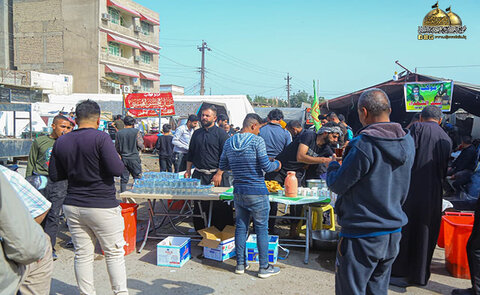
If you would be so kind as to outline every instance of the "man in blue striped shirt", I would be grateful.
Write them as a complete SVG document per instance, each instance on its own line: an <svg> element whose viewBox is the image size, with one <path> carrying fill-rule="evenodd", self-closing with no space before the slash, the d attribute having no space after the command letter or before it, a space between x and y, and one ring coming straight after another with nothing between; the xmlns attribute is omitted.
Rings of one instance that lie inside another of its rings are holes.
<svg viewBox="0 0 480 295"><path fill-rule="evenodd" d="M243 123L243 128L241 132L236 134L225 142L222 155L220 159L219 168L224 171L232 170L234 178L234 202L236 213L236 222L235 243L237 255L237 264L235 273L239 274L243 274L248 267L245 260L245 252L247 231L250 221L250 216L252 216L257 236L257 244L259 251L259 255L260 267L258 275L262 279L279 273L279 268L268 264L268 219L270 208L268 194L262 171L268 172L277 171L282 167L279 161L270 161L267 154L264 140L258 136L260 127L261 118L256 114L251 113L247 115Z"/></svg>

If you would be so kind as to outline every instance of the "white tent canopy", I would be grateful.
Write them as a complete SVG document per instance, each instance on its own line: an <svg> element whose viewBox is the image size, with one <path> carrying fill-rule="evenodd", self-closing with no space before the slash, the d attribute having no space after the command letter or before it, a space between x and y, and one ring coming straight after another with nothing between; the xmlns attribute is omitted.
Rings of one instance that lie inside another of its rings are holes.
<svg viewBox="0 0 480 295"><path fill-rule="evenodd" d="M224 106L227 111L227 114L230 120L230 123L236 126L241 127L245 116L249 113L254 113L254 110L247 98L246 95L215 95L193 96L184 96L174 95L173 97L175 102L194 102L209 103Z"/></svg>

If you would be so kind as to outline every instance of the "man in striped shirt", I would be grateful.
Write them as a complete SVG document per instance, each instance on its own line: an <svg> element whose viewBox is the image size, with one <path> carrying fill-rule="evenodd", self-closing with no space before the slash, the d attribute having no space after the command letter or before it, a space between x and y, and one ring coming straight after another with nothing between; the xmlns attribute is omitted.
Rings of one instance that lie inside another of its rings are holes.
<svg viewBox="0 0 480 295"><path fill-rule="evenodd" d="M248 114L244 120L242 131L227 139L220 159L219 168L224 171L232 170L234 178L234 202L236 213L236 222L235 243L237 255L237 264L235 273L239 274L243 274L248 267L245 260L246 237L251 215L253 218L259 252L260 269L258 275L262 279L279 273L280 269L272 265L268 264L268 222L270 207L269 202L268 191L265 184L262 171L269 172L281 169L281 164L278 160L270 161L267 154L264 140L258 136L260 127L261 118L256 114Z"/></svg>

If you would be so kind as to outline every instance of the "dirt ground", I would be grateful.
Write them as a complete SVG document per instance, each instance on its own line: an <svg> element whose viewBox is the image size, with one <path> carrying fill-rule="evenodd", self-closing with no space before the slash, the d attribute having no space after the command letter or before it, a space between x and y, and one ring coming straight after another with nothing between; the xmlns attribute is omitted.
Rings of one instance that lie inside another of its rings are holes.
<svg viewBox="0 0 480 295"><path fill-rule="evenodd" d="M197 242L192 242L192 259L180 268L161 267L156 265L156 245L160 240L149 239L142 253L130 253L126 259L129 294L281 294L334 294L335 277L334 272L335 250L311 250L308 264L303 264L304 252L301 248L289 248L290 254L286 260L279 260L278 265L281 269L281 274L267 279L259 279L256 275L259 265L255 265L243 275L234 275L235 259L230 259L224 262L219 262L202 258L202 248L197 246ZM470 280L453 278L445 269L444 256L444 249L436 248L431 268L432 274L429 284L424 287L410 287L405 289L394 287L390 287L389 294L449 294L453 288L466 288L470 286ZM62 222L57 240L57 250L58 260L54 262L54 271L52 281L51 294L78 294L73 265L73 249L65 248L65 242L69 240L69 234L66 225ZM95 282L97 294L112 294L103 255L97 254L94 264ZM139 208L138 215L137 250L146 227L147 213L145 203L141 203ZM157 158L147 154L142 156L145 171L158 171L158 163ZM189 223L182 223L182 226L189 227Z"/></svg>

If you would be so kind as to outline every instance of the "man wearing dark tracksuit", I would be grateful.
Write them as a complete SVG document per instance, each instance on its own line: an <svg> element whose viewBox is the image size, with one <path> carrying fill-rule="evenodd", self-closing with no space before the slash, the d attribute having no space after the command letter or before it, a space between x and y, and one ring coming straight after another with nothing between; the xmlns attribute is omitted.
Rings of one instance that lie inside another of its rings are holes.
<svg viewBox="0 0 480 295"><path fill-rule="evenodd" d="M140 132L134 127L135 119L130 116L125 116L124 121L125 127L116 134L115 148L120 155L125 167L125 169L121 177L121 185L120 192L126 191L126 189L130 173L134 179L141 178L142 171L140 155L138 151L144 149L144 142Z"/></svg>
<svg viewBox="0 0 480 295"><path fill-rule="evenodd" d="M341 230L336 259L336 294L387 294L392 265L398 253L401 236L401 229L407 222L406 214L402 210L402 205L405 201L408 193L412 166L414 161L415 149L412 137L397 123L391 123L389 117L391 110L389 100L385 92L379 89L369 89L361 95L358 102L358 112L360 121L364 127L348 145L345 152L342 166L337 162L330 163L327 174L327 184L331 190L339 195L335 205Z"/></svg>

